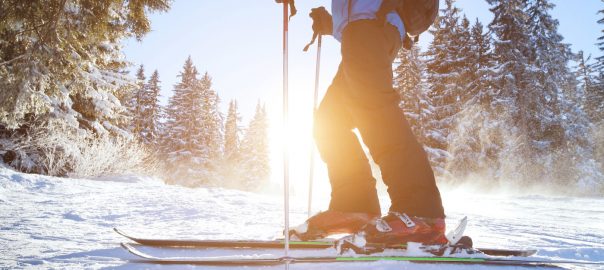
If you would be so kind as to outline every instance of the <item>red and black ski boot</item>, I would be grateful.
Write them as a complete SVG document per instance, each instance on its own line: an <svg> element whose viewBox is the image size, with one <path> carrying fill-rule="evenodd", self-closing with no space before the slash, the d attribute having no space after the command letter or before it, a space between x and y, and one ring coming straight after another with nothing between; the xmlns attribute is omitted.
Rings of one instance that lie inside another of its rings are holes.
<svg viewBox="0 0 604 270"><path fill-rule="evenodd" d="M448 241L445 235L445 222L444 218L439 218L411 217L404 213L390 212L388 215L380 219L376 220L375 225L369 225L364 228L365 238L368 243L393 244L412 242L420 243L430 245L446 244Z"/></svg>
<svg viewBox="0 0 604 270"><path fill-rule="evenodd" d="M343 212L331 210L327 210L327 211L319 213L311 217L304 223L291 230L290 231L290 236L295 237L301 240L309 240L325 238L330 235L339 234L346 234L355 233L368 224L375 223L379 216L374 214L355 212Z"/></svg>
<svg viewBox="0 0 604 270"><path fill-rule="evenodd" d="M434 218L410 217L404 213L390 212L388 215L365 226L355 234L345 237L336 242L336 249L342 254L348 250L350 250L357 254L371 254L384 251L386 248L403 245L406 246L410 243L414 243L418 244L426 251L435 254L448 247L449 241L445 235L445 223L444 218Z"/></svg>

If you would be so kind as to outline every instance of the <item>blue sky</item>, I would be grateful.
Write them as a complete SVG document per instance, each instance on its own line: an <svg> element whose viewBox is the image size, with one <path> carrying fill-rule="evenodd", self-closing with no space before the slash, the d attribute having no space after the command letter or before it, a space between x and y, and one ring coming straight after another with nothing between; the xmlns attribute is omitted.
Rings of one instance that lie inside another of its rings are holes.
<svg viewBox="0 0 604 270"><path fill-rule="evenodd" d="M273 180L278 182L281 175L281 149L283 134L281 127L282 73L281 21L282 7L271 0L175 0L170 12L151 15L152 30L141 42L126 40L124 51L127 59L136 65L145 64L147 77L155 68L159 71L162 87L162 100L165 104L172 91L173 85L178 82L178 74L189 54L200 72L208 72L213 78L214 88L221 98L224 113L230 99L237 99L245 125L250 120L258 101L266 102L271 122L271 145L273 165ZM311 20L307 15L311 8L319 6L330 7L330 0L297 0L299 14L291 19L289 36L290 112L291 129L288 133L291 157L293 182L304 183L308 176L307 170L309 150L314 148L310 139L316 51L314 46L307 54L301 51L311 37ZM553 0L557 6L551 14L560 21L560 31L574 51L583 50L596 56L600 55L595 44L603 26L597 24L597 10L604 9L604 4L597 0ZM336 71L340 58L338 42L330 37L324 39L321 65L320 96L324 93ZM486 26L492 18L487 2L480 0L458 0L457 4L467 15L472 22L478 17ZM425 47L430 40L430 35L424 35L419 42ZM325 176L324 168L320 164L317 168L317 174ZM323 188L327 188L327 181L323 180Z"/></svg>

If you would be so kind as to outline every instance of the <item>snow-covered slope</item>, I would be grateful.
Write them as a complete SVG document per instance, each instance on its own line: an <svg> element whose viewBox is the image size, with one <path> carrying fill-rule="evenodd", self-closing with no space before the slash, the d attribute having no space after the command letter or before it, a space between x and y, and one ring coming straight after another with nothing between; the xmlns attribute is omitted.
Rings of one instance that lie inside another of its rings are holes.
<svg viewBox="0 0 604 270"><path fill-rule="evenodd" d="M166 185L156 180L137 177L116 177L99 180L67 179L17 173L0 167L0 268L109 269L180 269L184 266L157 266L127 262L135 258L119 247L119 242L126 240L112 232L112 227L120 227L139 236L217 239L273 239L282 229L282 198L215 188L192 189ZM600 198L483 195L458 191L442 190L449 224L453 224L466 214L471 221L466 232L474 238L476 246L510 248L535 248L540 250L536 256L560 259L604 261L604 199ZM329 264L330 269L443 269L441 265L421 265L402 262L373 262L375 263ZM206 252L191 250L163 250L145 247L145 251L159 255L176 255L181 256L234 254L227 251ZM306 216L304 204L293 201L292 224L304 221ZM490 269L484 266L449 265L445 269ZM290 269L321 269L328 265L291 265ZM282 269L285 267L270 267L265 269ZM497 269L516 269L511 266Z"/></svg>

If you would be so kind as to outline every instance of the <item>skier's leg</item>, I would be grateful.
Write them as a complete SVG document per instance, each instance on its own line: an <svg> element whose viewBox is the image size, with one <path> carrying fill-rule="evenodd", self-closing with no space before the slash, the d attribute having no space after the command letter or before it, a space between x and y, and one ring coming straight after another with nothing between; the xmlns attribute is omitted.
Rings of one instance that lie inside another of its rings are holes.
<svg viewBox="0 0 604 270"><path fill-rule="evenodd" d="M414 136L399 106L399 96L392 87L392 63L400 45L400 37L396 28L390 25L382 26L373 21L364 20L351 23L344 31L342 43L342 65L348 89L349 107L355 124L358 128L375 161L379 165L392 202L391 211L406 213L411 216L428 217L444 217L444 212L439 191L435 183L434 175L425 152Z"/></svg>
<svg viewBox="0 0 604 270"><path fill-rule="evenodd" d="M353 126L351 117L344 103L343 91L346 87L341 67L331 85L328 89L315 115L314 130L315 141L322 158L326 163L332 190L329 210L313 216L303 224L293 229L292 233L303 240L322 238L332 234L347 233L353 233L380 216L380 209L375 186L375 180L372 176L368 160L356 136L353 132Z"/></svg>
<svg viewBox="0 0 604 270"><path fill-rule="evenodd" d="M322 159L326 163L332 190L329 209L344 212L362 212L380 215L380 209L375 184L375 180L372 175L368 160L353 130L352 120L347 108L343 103L345 96L341 95L347 88L341 67L331 85L328 89L315 115L314 130L314 137Z"/></svg>

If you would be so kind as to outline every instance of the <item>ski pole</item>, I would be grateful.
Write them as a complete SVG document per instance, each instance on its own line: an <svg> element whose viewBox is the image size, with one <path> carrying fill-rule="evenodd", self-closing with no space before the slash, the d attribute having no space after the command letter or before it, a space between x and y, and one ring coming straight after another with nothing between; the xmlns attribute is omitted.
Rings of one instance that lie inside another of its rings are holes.
<svg viewBox="0 0 604 270"><path fill-rule="evenodd" d="M316 112L317 108L318 98L319 85L320 71L321 44L322 44L322 35L319 34L318 39L317 49L316 64L315 83L314 88L313 111L313 123L314 121L314 116ZM310 218L312 214L312 197L314 174L314 158L315 154L314 149L311 145L310 160L309 187L308 198L308 217Z"/></svg>
<svg viewBox="0 0 604 270"><path fill-rule="evenodd" d="M288 132L288 117L289 119L288 106L288 26L289 14L288 9L290 0L283 0L283 117L284 139L283 148L284 182L284 207L285 239L284 243L285 247L285 257L289 256L289 215L289 163L287 134Z"/></svg>

